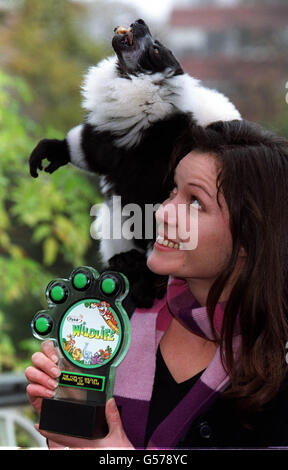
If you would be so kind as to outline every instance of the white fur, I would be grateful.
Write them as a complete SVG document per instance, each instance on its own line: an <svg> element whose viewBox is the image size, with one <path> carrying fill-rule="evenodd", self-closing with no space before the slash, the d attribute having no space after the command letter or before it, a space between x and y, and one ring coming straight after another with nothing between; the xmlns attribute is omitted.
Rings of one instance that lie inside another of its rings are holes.
<svg viewBox="0 0 288 470"><path fill-rule="evenodd" d="M85 156L82 150L81 145L81 136L83 125L78 125L70 130L67 134L66 139L68 144L70 155L70 162L74 165L85 170L88 170L88 167Z"/></svg>
<svg viewBox="0 0 288 470"><path fill-rule="evenodd" d="M194 79L187 74L172 77L169 81L175 89L179 90L175 104L177 108L184 112L192 112L197 124L201 126L206 126L217 121L228 121L236 119L241 119L240 113L227 97L216 90L207 88L201 85L200 81Z"/></svg>
<svg viewBox="0 0 288 470"><path fill-rule="evenodd" d="M132 240L126 240L122 239L120 240L116 240L110 239L112 240L101 239L100 241L100 245L99 254L100 254L103 265L107 265L110 258L111 258L116 254L118 254L130 251L130 250L135 249L141 252L142 252L135 244Z"/></svg>
<svg viewBox="0 0 288 470"><path fill-rule="evenodd" d="M169 115L178 110L191 113L198 124L204 126L219 120L241 119L240 113L227 97L217 91L203 87L200 81L186 74L173 77L169 69L162 73L146 74L141 74L137 76L130 75L130 79L119 77L116 70L116 56L103 60L96 66L90 68L83 83L83 106L88 112L87 120L91 124L96 126L99 131L111 130L120 137L114 140L116 145L128 148L137 144L141 137L141 133L153 123Z"/></svg>
<svg viewBox="0 0 288 470"><path fill-rule="evenodd" d="M94 238L100 238L100 252L101 260L104 265L107 264L109 259L116 254L119 254L123 252L129 251L134 248L141 252L145 252L134 243L133 239L129 239L131 236L130 232L125 232L123 224L128 217L125 216L120 205L115 207L111 198L102 203L97 213L96 218L91 227L91 233Z"/></svg>

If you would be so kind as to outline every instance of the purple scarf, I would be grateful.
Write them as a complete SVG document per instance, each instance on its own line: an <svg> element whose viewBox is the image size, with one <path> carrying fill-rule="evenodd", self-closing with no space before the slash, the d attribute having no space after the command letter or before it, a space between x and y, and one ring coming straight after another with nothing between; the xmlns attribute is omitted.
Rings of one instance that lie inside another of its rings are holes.
<svg viewBox="0 0 288 470"><path fill-rule="evenodd" d="M155 374L157 348L164 333L174 316L180 319L194 333L208 339L213 339L210 324L206 307L201 307L194 298L184 279L170 277L166 294L164 298L160 300L156 299L151 309L136 309L131 319L132 335L130 348L126 356L117 369L114 391L114 395L117 405L122 407L121 415L123 426L128 437L135 448L144 448L144 443ZM220 356L220 348L218 347L212 361L186 395L165 419L159 425L155 430L148 444L147 449L173 449L185 435L194 419L207 410L218 397L229 385L229 378L224 370ZM214 324L217 332L220 333L225 303L219 303L216 307L214 318ZM235 334L233 338L233 346L236 353L240 343L240 334Z"/></svg>

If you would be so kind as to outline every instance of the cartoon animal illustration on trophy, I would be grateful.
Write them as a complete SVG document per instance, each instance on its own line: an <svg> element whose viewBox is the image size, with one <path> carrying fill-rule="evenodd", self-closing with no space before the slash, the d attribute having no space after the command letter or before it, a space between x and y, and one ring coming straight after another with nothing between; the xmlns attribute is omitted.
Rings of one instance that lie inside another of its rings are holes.
<svg viewBox="0 0 288 470"><path fill-rule="evenodd" d="M103 301L99 303L98 309L100 313L100 314L109 327L118 335L119 335L119 330L117 322L113 314L109 308L110 304L105 301Z"/></svg>
<svg viewBox="0 0 288 470"><path fill-rule="evenodd" d="M80 362L80 361L82 357L82 352L80 348L77 348L73 350L72 355L74 361L79 362Z"/></svg>
<svg viewBox="0 0 288 470"><path fill-rule="evenodd" d="M97 352L93 354L91 360L91 364L94 365L102 364L104 362L104 358L98 353L100 352Z"/></svg>
<svg viewBox="0 0 288 470"><path fill-rule="evenodd" d="M63 342L63 347L68 353L72 354L74 349L75 343L75 338L74 340L71 334L69 335L68 336L69 340L65 342L65 339Z"/></svg>
<svg viewBox="0 0 288 470"><path fill-rule="evenodd" d="M87 350L88 346L88 342L86 342L82 352L83 356L84 364L89 364L87 365L91 364L92 352Z"/></svg>

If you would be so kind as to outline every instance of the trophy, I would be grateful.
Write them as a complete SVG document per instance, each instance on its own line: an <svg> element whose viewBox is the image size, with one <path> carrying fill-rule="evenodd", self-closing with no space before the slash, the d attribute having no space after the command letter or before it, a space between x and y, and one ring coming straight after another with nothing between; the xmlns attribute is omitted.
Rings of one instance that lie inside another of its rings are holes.
<svg viewBox="0 0 288 470"><path fill-rule="evenodd" d="M69 279L56 279L50 282L45 290L49 309L40 311L33 317L31 325L34 336L41 340L52 339L58 354L58 365L61 370L55 395L53 399L43 398L39 427L43 430L90 439L104 437L108 431L105 419L105 402L113 396L113 391L116 368L126 355L130 343L131 333L129 318L122 304L129 292L129 282L123 274L115 271L105 271L100 274L95 268L85 266L76 268L70 275Z"/></svg>

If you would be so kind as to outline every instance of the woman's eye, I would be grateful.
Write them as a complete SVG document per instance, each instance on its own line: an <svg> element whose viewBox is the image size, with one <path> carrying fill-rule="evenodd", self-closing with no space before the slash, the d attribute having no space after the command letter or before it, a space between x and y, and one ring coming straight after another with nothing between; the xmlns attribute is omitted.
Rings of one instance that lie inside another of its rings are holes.
<svg viewBox="0 0 288 470"><path fill-rule="evenodd" d="M192 196L191 199L190 205L195 208L198 209L203 209L203 206L199 199L195 196ZM169 195L169 199L171 199L176 196L177 192L178 194L178 189L176 186L170 191Z"/></svg>

